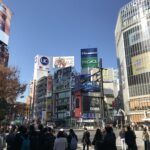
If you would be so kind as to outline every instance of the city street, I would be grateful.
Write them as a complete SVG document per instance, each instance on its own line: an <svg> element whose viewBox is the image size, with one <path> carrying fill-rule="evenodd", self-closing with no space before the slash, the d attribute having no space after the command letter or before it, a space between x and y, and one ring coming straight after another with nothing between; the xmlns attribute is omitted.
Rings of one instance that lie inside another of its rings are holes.
<svg viewBox="0 0 150 150"><path fill-rule="evenodd" d="M135 131L136 137L138 138L136 138L138 149L139 150L143 150L144 148L144 143L142 139L142 131ZM82 150L83 148L81 141L83 134L84 131L82 130L75 130L76 133L78 137L79 142L78 145L78 150ZM114 130L116 137L117 140L116 141L117 149L120 150L121 150L121 144L120 140L119 133L120 130L118 130L114 129ZM95 132L95 130L89 130L90 132L90 136L91 142L93 140ZM90 150L94 150L94 146L92 145L90 148Z"/></svg>

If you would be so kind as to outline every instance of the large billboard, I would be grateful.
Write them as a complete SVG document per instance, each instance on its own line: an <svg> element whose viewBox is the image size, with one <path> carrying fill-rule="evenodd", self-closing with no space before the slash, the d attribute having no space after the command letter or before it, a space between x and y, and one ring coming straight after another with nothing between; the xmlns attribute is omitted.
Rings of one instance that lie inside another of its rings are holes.
<svg viewBox="0 0 150 150"><path fill-rule="evenodd" d="M91 75L89 74L82 74L75 77L75 84L74 89L75 91L82 90L84 92L100 92L100 88L101 90L99 82L91 81Z"/></svg>
<svg viewBox="0 0 150 150"><path fill-rule="evenodd" d="M53 91L56 92L70 89L71 87L71 81L72 67L65 67L67 68L63 68L58 70L54 73L54 80Z"/></svg>
<svg viewBox="0 0 150 150"><path fill-rule="evenodd" d="M57 69L62 68L63 68L71 66L73 67L74 65L74 56L62 56L58 57L53 57L53 68Z"/></svg>
<svg viewBox="0 0 150 150"><path fill-rule="evenodd" d="M81 49L81 67L84 68L97 68L98 66L98 61L97 48L89 48L85 49Z"/></svg>
<svg viewBox="0 0 150 150"><path fill-rule="evenodd" d="M133 75L136 75L141 74L146 72L150 72L150 52L145 52L147 53L140 54L135 56L131 58L132 62L132 67Z"/></svg>
<svg viewBox="0 0 150 150"><path fill-rule="evenodd" d="M8 44L9 39L10 27L10 22L12 14L10 10L2 3L0 3L0 41L6 44L7 46Z"/></svg>
<svg viewBox="0 0 150 150"><path fill-rule="evenodd" d="M82 109L83 107L83 113L92 112L99 112L100 110L100 98L98 97L84 96L83 97L83 104Z"/></svg>

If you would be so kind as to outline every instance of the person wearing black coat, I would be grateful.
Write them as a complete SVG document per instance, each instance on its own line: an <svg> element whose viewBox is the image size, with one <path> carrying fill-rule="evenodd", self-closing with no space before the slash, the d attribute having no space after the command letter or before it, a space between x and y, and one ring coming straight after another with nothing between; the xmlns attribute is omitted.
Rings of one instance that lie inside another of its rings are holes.
<svg viewBox="0 0 150 150"><path fill-rule="evenodd" d="M127 126L127 131L125 133L125 141L128 146L128 150L137 150L136 137L136 136L133 130L132 131L130 126Z"/></svg>
<svg viewBox="0 0 150 150"><path fill-rule="evenodd" d="M86 129L88 128L85 128L85 132L84 132L82 140L83 146L83 150L85 150L86 145L87 146L87 150L89 150L89 146L91 145L90 136L90 132Z"/></svg>
<svg viewBox="0 0 150 150"><path fill-rule="evenodd" d="M116 143L116 137L113 131L112 127L108 126L106 127L105 128L106 132L104 136L103 143L103 149L106 150L117 150Z"/></svg>
<svg viewBox="0 0 150 150"><path fill-rule="evenodd" d="M78 138L73 129L70 129L69 132L69 134L67 138L68 144L68 150L76 150L77 148L77 147L73 149L71 147L71 142L72 138L75 138L76 140L76 142L78 142Z"/></svg>
<svg viewBox="0 0 150 150"><path fill-rule="evenodd" d="M100 129L97 129L93 140L92 143L93 146L94 144L94 149L97 150L102 150L103 140L102 133Z"/></svg>

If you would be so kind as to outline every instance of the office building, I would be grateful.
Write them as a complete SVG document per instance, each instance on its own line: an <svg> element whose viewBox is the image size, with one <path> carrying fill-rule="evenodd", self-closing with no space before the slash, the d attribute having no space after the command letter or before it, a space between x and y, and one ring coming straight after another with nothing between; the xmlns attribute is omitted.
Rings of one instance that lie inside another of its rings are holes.
<svg viewBox="0 0 150 150"><path fill-rule="evenodd" d="M150 109L150 0L133 0L127 4L120 9L117 22L115 31L116 47L117 56L120 78L120 86L122 98L124 103L124 107L126 114L125 114L128 118L130 122L141 122L144 118L144 111L147 111L147 117L150 115L150 111L147 110Z"/></svg>

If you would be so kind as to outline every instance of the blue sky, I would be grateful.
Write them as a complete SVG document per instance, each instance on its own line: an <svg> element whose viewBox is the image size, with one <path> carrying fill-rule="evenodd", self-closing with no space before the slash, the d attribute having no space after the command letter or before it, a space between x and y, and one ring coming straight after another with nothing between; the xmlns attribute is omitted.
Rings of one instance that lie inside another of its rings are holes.
<svg viewBox="0 0 150 150"><path fill-rule="evenodd" d="M80 48L88 48L97 47L99 52L99 56L103 58L103 67L117 67L116 58L115 44L114 31L119 9L125 4L129 2L129 0L3 0L6 5L12 10L13 16L11 22L11 31L10 35L9 48L10 56L9 65L13 66L17 66L20 70L21 81L24 82L29 83L33 76L33 72L34 60L35 55L39 54L51 56L75 56L75 64L76 68L80 71Z"/></svg>

